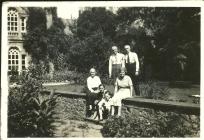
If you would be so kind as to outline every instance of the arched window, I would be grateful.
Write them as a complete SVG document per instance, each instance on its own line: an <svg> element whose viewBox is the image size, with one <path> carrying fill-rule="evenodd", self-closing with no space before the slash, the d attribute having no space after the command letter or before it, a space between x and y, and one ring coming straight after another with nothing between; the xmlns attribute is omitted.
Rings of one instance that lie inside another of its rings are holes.
<svg viewBox="0 0 204 140"><path fill-rule="evenodd" d="M19 67L19 51L16 49L11 49L9 50L8 61L8 70L11 71L11 70L18 71Z"/></svg>
<svg viewBox="0 0 204 140"><path fill-rule="evenodd" d="M8 20L8 31L15 32L19 31L18 30L18 14L16 10L14 9L10 9L8 12L8 18L7 16Z"/></svg>

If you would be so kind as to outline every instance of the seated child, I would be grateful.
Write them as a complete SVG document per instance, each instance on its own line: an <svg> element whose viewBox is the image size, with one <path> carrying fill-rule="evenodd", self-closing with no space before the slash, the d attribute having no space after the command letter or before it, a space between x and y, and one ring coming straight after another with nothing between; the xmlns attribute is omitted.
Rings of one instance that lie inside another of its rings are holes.
<svg viewBox="0 0 204 140"><path fill-rule="evenodd" d="M102 97L102 99L98 104L99 120L100 121L101 121L106 118L107 118L107 117L110 113L111 106L112 104L112 100L111 99L113 95L108 91L106 91L104 97L103 99Z"/></svg>
<svg viewBox="0 0 204 140"><path fill-rule="evenodd" d="M102 84L100 84L98 88L99 89L99 93L98 91L96 98L94 102L94 107L95 106L96 106L96 109L95 107L93 108L93 112L94 111L92 116L89 118L92 119L98 120L98 108L97 108L98 107L98 103L104 98L105 92L108 90L105 90L105 86Z"/></svg>
<svg viewBox="0 0 204 140"><path fill-rule="evenodd" d="M107 90L106 90L104 85L102 84L100 84L99 87L99 91L97 95L97 99L95 101L96 106L104 97L105 93Z"/></svg>

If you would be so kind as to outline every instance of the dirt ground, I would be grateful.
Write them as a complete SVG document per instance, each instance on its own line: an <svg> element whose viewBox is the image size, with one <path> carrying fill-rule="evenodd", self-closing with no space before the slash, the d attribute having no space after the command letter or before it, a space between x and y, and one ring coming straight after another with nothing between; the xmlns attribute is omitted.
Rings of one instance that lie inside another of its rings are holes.
<svg viewBox="0 0 204 140"><path fill-rule="evenodd" d="M57 124L56 122L57 128L57 130L55 136L58 137L74 137L83 138L87 137L98 138L102 138L102 135L100 131L102 129L102 125L100 125L90 122L85 121L69 120L65 120L64 119L63 124Z"/></svg>

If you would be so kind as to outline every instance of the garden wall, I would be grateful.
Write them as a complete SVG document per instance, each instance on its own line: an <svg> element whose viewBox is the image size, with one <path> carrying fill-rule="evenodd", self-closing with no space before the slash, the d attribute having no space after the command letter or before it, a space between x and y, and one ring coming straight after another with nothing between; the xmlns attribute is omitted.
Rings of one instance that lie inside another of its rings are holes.
<svg viewBox="0 0 204 140"><path fill-rule="evenodd" d="M86 106L85 93L81 93L69 92L55 90L54 93L54 94L58 96L57 102L58 101L57 111L61 120L68 120L66 119L73 120L83 120L86 114ZM53 91L46 90L47 91L43 91L44 95L47 95L51 93Z"/></svg>
<svg viewBox="0 0 204 140"><path fill-rule="evenodd" d="M167 137L199 137L200 135L200 105L198 104L192 104L180 102L176 102L157 100L148 99L140 98L130 98L123 100L122 115L125 118L129 117L130 118L138 117L139 122L141 122L144 124L139 123L140 125L146 129L151 129L153 128L159 130L161 134L158 134L158 136ZM154 130L148 131L150 130L146 130L148 134ZM163 133L162 134L161 129L163 129ZM146 133L145 136L147 136Z"/></svg>
<svg viewBox="0 0 204 140"><path fill-rule="evenodd" d="M142 118L147 120L147 125L151 124L151 119L158 119L158 121L168 121L168 123L172 121L172 126L170 126L170 129L175 128L175 133L179 132L180 130L179 129L187 128L185 129L188 129L184 131L192 131L189 133L194 135L192 136L199 136L200 134L200 105L198 104L194 104L179 102L175 102L158 100L146 99L139 97L135 98L128 98L124 100L123 99L122 116L129 116ZM57 89L54 93L59 96L58 101L59 104L57 110L60 114L60 118L66 120L66 119L83 120L85 116L86 112L86 102L85 98L86 94L84 93L79 93L64 91L58 91ZM42 93L48 94L52 91L46 91ZM182 124L182 127L178 126Z"/></svg>

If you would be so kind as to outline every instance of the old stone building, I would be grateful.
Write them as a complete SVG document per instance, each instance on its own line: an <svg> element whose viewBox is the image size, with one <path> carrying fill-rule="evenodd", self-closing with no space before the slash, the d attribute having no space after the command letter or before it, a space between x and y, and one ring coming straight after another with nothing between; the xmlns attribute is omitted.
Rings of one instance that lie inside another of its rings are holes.
<svg viewBox="0 0 204 140"><path fill-rule="evenodd" d="M7 19L8 37L8 71L16 71L19 73L22 71L26 70L26 69L28 66L29 61L30 57L29 56L25 51L23 47L23 35L27 34L26 33L26 22L28 18L28 12L26 8L19 8L21 7L16 8L10 7L9 9L8 7Z"/></svg>
<svg viewBox="0 0 204 140"><path fill-rule="evenodd" d="M28 18L28 8L26 7L10 7L9 6L7 15L8 39L8 71L10 75L12 71L19 74L23 71L24 71L28 68L30 60L32 59L23 47L24 40L24 36L27 32L27 28L26 26ZM46 21L47 29L51 27L53 20L52 21L53 16L51 11L50 13L50 8L44 8L46 15Z"/></svg>

